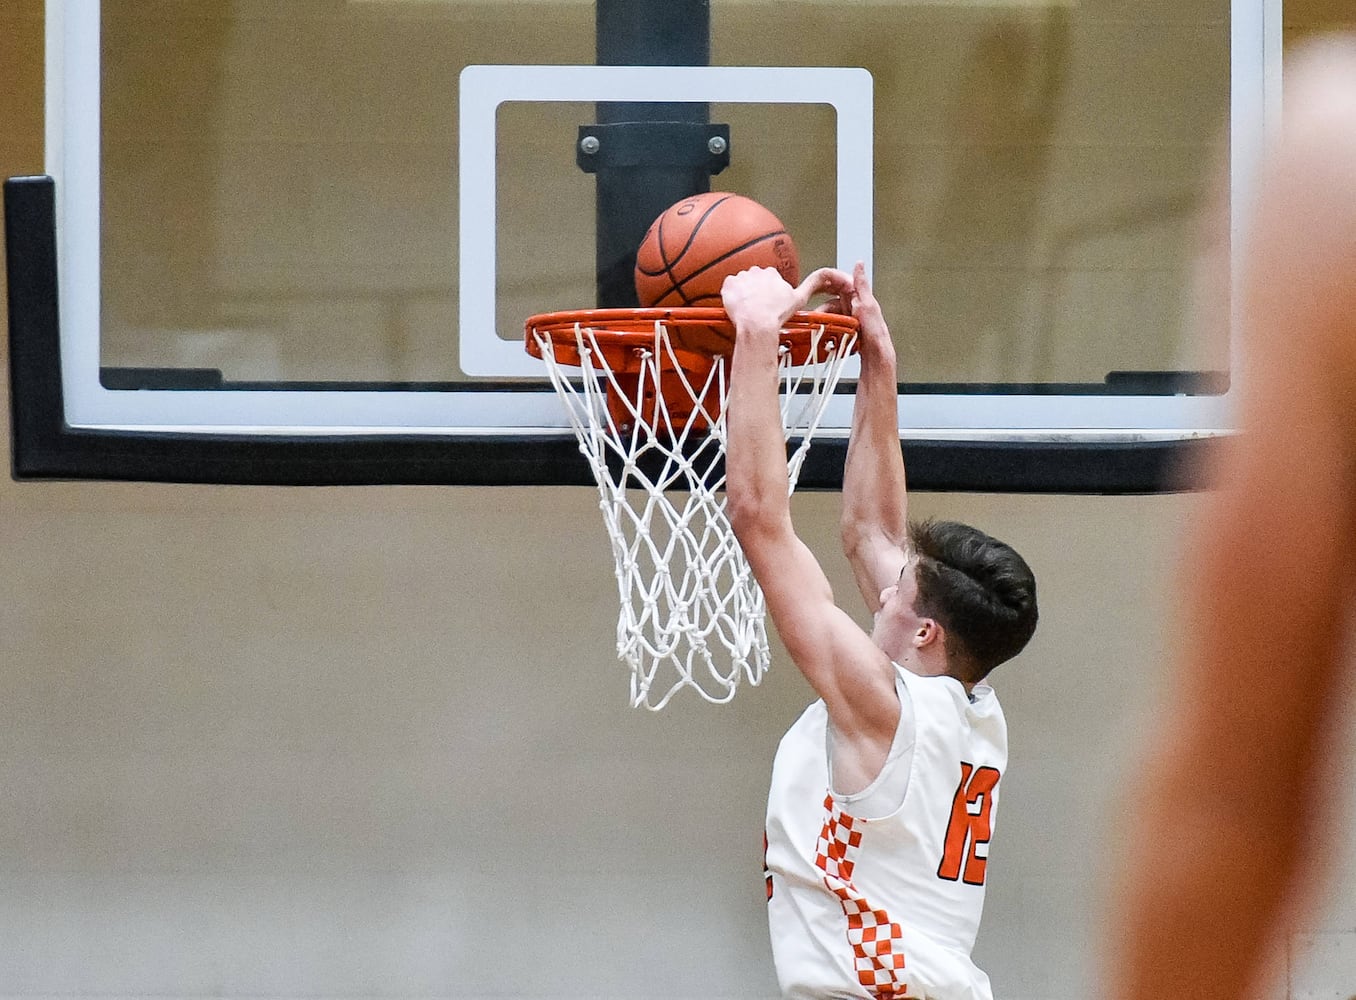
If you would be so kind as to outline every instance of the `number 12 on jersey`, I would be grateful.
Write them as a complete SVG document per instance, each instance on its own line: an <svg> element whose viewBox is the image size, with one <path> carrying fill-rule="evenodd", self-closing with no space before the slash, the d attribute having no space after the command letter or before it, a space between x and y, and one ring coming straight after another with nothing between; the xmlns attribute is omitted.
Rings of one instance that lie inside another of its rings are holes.
<svg viewBox="0 0 1356 1000"><path fill-rule="evenodd" d="M953 800L938 877L950 881L961 879L967 884L979 886L984 884L987 864L987 846L992 835L991 814L995 789L1000 777L999 770L986 766L977 767L962 761L960 781Z"/></svg>

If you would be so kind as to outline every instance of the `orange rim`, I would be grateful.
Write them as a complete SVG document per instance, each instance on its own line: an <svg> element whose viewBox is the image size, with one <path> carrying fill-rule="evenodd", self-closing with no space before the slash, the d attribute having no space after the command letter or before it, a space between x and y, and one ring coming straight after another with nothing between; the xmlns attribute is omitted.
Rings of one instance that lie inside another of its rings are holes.
<svg viewBox="0 0 1356 1000"><path fill-rule="evenodd" d="M658 323L664 327L678 364L686 370L708 370L716 357L727 356L733 351L734 327L724 308L678 307L650 308L590 309L544 313L532 316L525 322L525 347L530 356L542 357L538 337L551 340L556 361L567 366L580 366L578 333L585 332L588 345L595 344L614 372L628 371L639 364L640 355L654 346ZM855 318L837 313L802 311L789 318L782 331L781 344L790 351L792 364L799 365L821 360L830 346L855 352L854 336L859 324Z"/></svg>

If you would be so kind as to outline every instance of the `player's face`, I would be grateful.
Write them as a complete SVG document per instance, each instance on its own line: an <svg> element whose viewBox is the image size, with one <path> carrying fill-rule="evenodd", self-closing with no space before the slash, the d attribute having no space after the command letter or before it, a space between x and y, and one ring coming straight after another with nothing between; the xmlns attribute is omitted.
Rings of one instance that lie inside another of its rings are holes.
<svg viewBox="0 0 1356 1000"><path fill-rule="evenodd" d="M873 635L892 655L901 657L898 662L913 672L923 674L944 672L947 665L945 658L933 658L931 668L907 651L909 646L917 650L933 644L941 635L936 622L919 614L915 606L918 596L916 561L911 558L905 565L897 582L881 593L881 610L877 617Z"/></svg>
<svg viewBox="0 0 1356 1000"><path fill-rule="evenodd" d="M905 562L897 582L882 593L880 598L882 613L887 613L908 630L914 630L922 621L915 608L918 591L916 576L916 562L912 557Z"/></svg>

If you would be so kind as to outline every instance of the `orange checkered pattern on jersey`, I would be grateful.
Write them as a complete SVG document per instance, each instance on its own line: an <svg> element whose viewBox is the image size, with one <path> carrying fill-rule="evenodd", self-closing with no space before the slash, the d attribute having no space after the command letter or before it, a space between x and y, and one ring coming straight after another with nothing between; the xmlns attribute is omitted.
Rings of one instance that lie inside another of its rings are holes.
<svg viewBox="0 0 1356 1000"><path fill-rule="evenodd" d="M891 921L887 911L871 906L853 884L852 877L866 821L843 813L829 794L825 799L826 819L818 840L815 863L823 873L825 886L839 899L847 920L847 937L853 951L855 968L860 984L877 1000L897 1000L906 996L907 986L903 979L905 965L901 926Z"/></svg>

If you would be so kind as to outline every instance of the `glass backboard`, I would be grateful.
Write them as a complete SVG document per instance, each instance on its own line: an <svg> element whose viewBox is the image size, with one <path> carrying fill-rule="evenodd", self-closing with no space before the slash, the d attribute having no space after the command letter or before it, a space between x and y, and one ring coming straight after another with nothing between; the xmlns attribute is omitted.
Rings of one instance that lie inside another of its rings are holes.
<svg viewBox="0 0 1356 1000"><path fill-rule="evenodd" d="M866 261L899 346L899 426L915 487L1099 491L1157 488L1172 456L1229 429L1230 353L1226 335L1207 337L1193 320L1189 286L1207 171L1227 141L1238 197L1279 86L1280 20L1277 0L985 0L780 3L776 0L288 0L48 0L46 177L12 181L6 189L15 390L15 475L285 482L590 482L559 400L523 343L523 321L532 313L635 303L629 271L643 230L666 205L698 190L732 190L768 205L794 235L804 268ZM836 487L853 403L850 376L830 406L801 485Z"/></svg>

